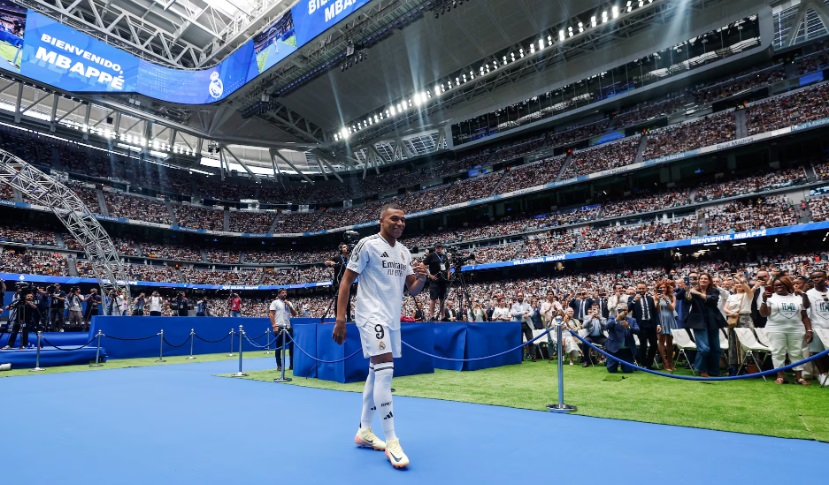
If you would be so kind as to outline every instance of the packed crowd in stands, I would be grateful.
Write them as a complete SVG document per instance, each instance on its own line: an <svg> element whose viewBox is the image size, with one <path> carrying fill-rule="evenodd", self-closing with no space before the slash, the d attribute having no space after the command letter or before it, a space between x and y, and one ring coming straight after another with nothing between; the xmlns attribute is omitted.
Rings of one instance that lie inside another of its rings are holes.
<svg viewBox="0 0 829 485"><path fill-rule="evenodd" d="M504 176L497 187L496 194L502 194L512 192L521 189L542 185L553 182L557 179L566 157L562 155L545 159L539 162L524 166L520 166L509 171Z"/></svg>
<svg viewBox="0 0 829 485"><path fill-rule="evenodd" d="M798 224L802 216L800 206L793 203L786 195L763 198L749 198L736 201L732 203L707 209L703 212L708 234L722 234L771 228Z"/></svg>
<svg viewBox="0 0 829 485"><path fill-rule="evenodd" d="M682 153L694 149L712 145L734 139L736 135L736 126L733 112L723 112L699 118L689 122L670 126L652 131L647 136L647 144L642 157L643 162L669 155Z"/></svg>
<svg viewBox="0 0 829 485"><path fill-rule="evenodd" d="M118 217L164 224L172 224L169 212L166 205L163 201L151 198L134 196L110 191L104 191L104 194L108 209L109 215L113 217Z"/></svg>
<svg viewBox="0 0 829 485"><path fill-rule="evenodd" d="M207 257L207 261L211 262L228 264L239 263L241 260L241 255L239 250L234 250L208 249L210 250L205 250Z"/></svg>
<svg viewBox="0 0 829 485"><path fill-rule="evenodd" d="M199 250L187 246L167 244L147 243L140 243L140 249L144 256L153 259L164 259L184 261L204 261Z"/></svg>
<svg viewBox="0 0 829 485"><path fill-rule="evenodd" d="M731 79L717 81L698 86L694 90L698 101L702 103L711 103L715 102L719 99L724 99L751 89L756 89L782 81L786 78L785 69L782 65L777 65L770 67L757 69L753 69L739 73Z"/></svg>
<svg viewBox="0 0 829 485"><path fill-rule="evenodd" d="M443 198L441 205L447 206L466 201L478 199L486 197L492 194L503 175L503 172L498 172L460 181L451 186Z"/></svg>
<svg viewBox="0 0 829 485"><path fill-rule="evenodd" d="M230 212L229 223L229 231L234 232L238 232L262 234L268 233L276 214L272 212L256 212L234 211Z"/></svg>
<svg viewBox="0 0 829 485"><path fill-rule="evenodd" d="M661 209L679 207L687 205L691 203L691 189L687 188L668 191L663 191L648 195L641 193L633 195L621 200L609 202L604 205L601 215L602 218L610 218L632 214L648 212Z"/></svg>
<svg viewBox="0 0 829 485"><path fill-rule="evenodd" d="M224 231L224 211L221 210L211 209L185 204L174 204L173 207L177 223L181 226L196 229L215 231Z"/></svg>
<svg viewBox="0 0 829 485"><path fill-rule="evenodd" d="M14 201L14 190L11 186L4 183L0 183L0 200Z"/></svg>
<svg viewBox="0 0 829 485"><path fill-rule="evenodd" d="M819 180L829 180L829 161L825 161L825 162L813 164L814 169L816 176Z"/></svg>
<svg viewBox="0 0 829 485"><path fill-rule="evenodd" d="M84 203L92 213L101 213L100 205L98 200L97 189L88 187L78 182L70 181L67 185Z"/></svg>
<svg viewBox="0 0 829 485"><path fill-rule="evenodd" d="M33 274L37 275L56 276L67 276L67 260L65 255L57 253L51 253L28 249L23 251L19 248L7 247L0 249L0 272L7 273Z"/></svg>
<svg viewBox="0 0 829 485"><path fill-rule="evenodd" d="M250 269L243 271L215 270L211 269L186 268L181 268L180 270L186 282L196 284L225 285L258 285L263 273L260 269Z"/></svg>
<svg viewBox="0 0 829 485"><path fill-rule="evenodd" d="M300 267L283 269L276 268L272 271L266 271L262 279L260 284L265 285L281 285L298 284L314 282L323 282L332 280L332 273L330 269L324 266L304 266Z"/></svg>
<svg viewBox="0 0 829 485"><path fill-rule="evenodd" d="M823 196L814 197L807 199L809 209L811 213L811 218L813 222L821 222L829 220L829 195L821 195Z"/></svg>
<svg viewBox="0 0 829 485"><path fill-rule="evenodd" d="M677 219L669 222L659 221L639 225L619 226L608 226L600 228L585 227L580 230L580 241L577 247L577 251L588 251L666 241L690 238L697 235L698 230L696 217L691 216Z"/></svg>
<svg viewBox="0 0 829 485"><path fill-rule="evenodd" d="M746 177L730 180L723 180L705 184L697 188L695 200L700 201L713 200L757 192L805 183L807 179L805 171L801 166L752 177Z"/></svg>
<svg viewBox="0 0 829 485"><path fill-rule="evenodd" d="M746 125L749 135L766 132L815 120L829 117L829 84L821 84L816 86L797 91L790 95L785 95L761 101L750 107L746 117Z"/></svg>
<svg viewBox="0 0 829 485"><path fill-rule="evenodd" d="M26 227L18 224L2 224L0 227L0 241L14 242L18 243L36 245L57 246L57 241L54 232L38 229Z"/></svg>
<svg viewBox="0 0 829 485"><path fill-rule="evenodd" d="M620 141L599 146L575 153L561 176L562 180L625 166L634 163L641 140L640 136L632 136Z"/></svg>

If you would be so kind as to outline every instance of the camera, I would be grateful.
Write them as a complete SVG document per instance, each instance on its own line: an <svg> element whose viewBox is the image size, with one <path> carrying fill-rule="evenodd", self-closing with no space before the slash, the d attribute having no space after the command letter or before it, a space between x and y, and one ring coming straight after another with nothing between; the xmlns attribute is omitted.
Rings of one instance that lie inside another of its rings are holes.
<svg viewBox="0 0 829 485"><path fill-rule="evenodd" d="M17 293L19 293L21 297L23 297L28 294L32 292L32 287L29 283L25 282L16 282L15 285L15 289Z"/></svg>
<svg viewBox="0 0 829 485"><path fill-rule="evenodd" d="M476 257L474 253L466 253L457 251L455 252L447 252L447 255L451 262L454 267L459 268L469 261L475 261Z"/></svg>
<svg viewBox="0 0 829 485"><path fill-rule="evenodd" d="M347 230L343 235L343 240L346 244L351 245L356 244L360 240L360 236L358 232L353 230Z"/></svg>

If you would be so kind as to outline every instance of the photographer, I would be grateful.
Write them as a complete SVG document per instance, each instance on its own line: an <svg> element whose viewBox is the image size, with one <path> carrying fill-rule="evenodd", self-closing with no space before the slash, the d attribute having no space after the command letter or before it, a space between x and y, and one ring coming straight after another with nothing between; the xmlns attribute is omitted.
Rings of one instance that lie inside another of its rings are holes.
<svg viewBox="0 0 829 485"><path fill-rule="evenodd" d="M185 317L189 316L189 301L186 296L185 292L181 291L178 295L175 300L175 304L177 309L177 315L181 317Z"/></svg>
<svg viewBox="0 0 829 485"><path fill-rule="evenodd" d="M430 314L433 321L440 321L440 315L444 315L444 310L448 284L450 280L450 266L448 258L444 253L444 248L442 243L437 243L434 250L422 262L428 267L429 273ZM438 306L438 313L435 312L435 306Z"/></svg>
<svg viewBox="0 0 829 485"><path fill-rule="evenodd" d="M333 287L335 291L338 291L343 276L349 260L349 253L348 244L344 242L338 246L339 253L331 259L324 262L325 266L332 267L334 271L333 282ZM350 293L346 310L346 318L348 321L351 314L351 286L349 289ZM338 302L335 298L334 305L334 314L337 315L337 306ZM347 238L353 237L347 232L345 236Z"/></svg>
<svg viewBox="0 0 829 485"><path fill-rule="evenodd" d="M85 318L85 328L89 327L92 317L99 315L99 306L102 301L101 295L98 293L98 289L94 288L90 292L84 299L86 303Z"/></svg>
<svg viewBox="0 0 829 485"><path fill-rule="evenodd" d="M207 297L204 296L198 300L196 304L196 317L205 317L210 316L209 311L209 305Z"/></svg>
<svg viewBox="0 0 829 485"><path fill-rule="evenodd" d="M47 291L51 297L50 314L50 331L64 332L64 313L65 309L66 293L62 291L59 284L54 284L56 285L47 287Z"/></svg>
<svg viewBox="0 0 829 485"><path fill-rule="evenodd" d="M48 328L49 320L49 295L45 288L38 286L34 292L34 297L38 312L37 315L37 328L44 330Z"/></svg>
<svg viewBox="0 0 829 485"><path fill-rule="evenodd" d="M11 327L11 334L8 343L2 350L8 350L14 347L18 335L22 330L21 340L19 349L24 350L28 345L28 333L35 321L37 313L37 306L34 299L34 295L30 291L27 286L18 286L18 289L13 298L12 303L5 309L9 310L9 320Z"/></svg>
<svg viewBox="0 0 829 485"><path fill-rule="evenodd" d="M149 299L149 312L150 316L162 316L162 311L164 306L164 302L158 291L154 291Z"/></svg>
<svg viewBox="0 0 829 485"><path fill-rule="evenodd" d="M133 311L132 316L144 316L144 310L146 302L145 293L141 292L139 296L134 299L133 304Z"/></svg>
<svg viewBox="0 0 829 485"><path fill-rule="evenodd" d="M604 335L604 331L607 326L607 319L602 316L599 303L595 302L581 326L586 332L584 339L594 345L602 346L606 344L607 339ZM586 344L581 344L584 363L582 367L588 367L595 364L590 354L590 348Z"/></svg>
<svg viewBox="0 0 829 485"><path fill-rule="evenodd" d="M235 318L241 317L242 298L236 293L231 293L228 299L228 304L230 311L230 317Z"/></svg>
<svg viewBox="0 0 829 485"><path fill-rule="evenodd" d="M82 304L83 298L80 293L80 287L72 287L68 296L68 309L69 313L68 324L70 330L81 330L83 326Z"/></svg>

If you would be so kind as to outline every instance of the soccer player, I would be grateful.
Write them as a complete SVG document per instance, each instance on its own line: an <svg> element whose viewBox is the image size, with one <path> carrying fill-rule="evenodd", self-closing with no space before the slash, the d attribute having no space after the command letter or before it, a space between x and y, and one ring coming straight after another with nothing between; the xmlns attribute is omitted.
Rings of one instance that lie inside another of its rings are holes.
<svg viewBox="0 0 829 485"><path fill-rule="evenodd" d="M404 285L414 297L422 289L428 273L425 265L417 263L412 267L412 258L408 249L398 241L405 227L405 214L396 204L387 204L380 211L380 232L359 241L353 251L341 283L338 298L337 316L333 334L334 341L342 345L346 337L345 314L350 287L359 275L359 283L355 303L355 319L360 335L364 356L370 358L369 372L364 389L361 419L355 442L358 446L384 450L386 456L395 468L403 468L409 465L409 460L403 451L395 432L391 385L394 367L393 358L401 356L400 320ZM371 426L376 409L379 409L386 442L381 441L372 431Z"/></svg>

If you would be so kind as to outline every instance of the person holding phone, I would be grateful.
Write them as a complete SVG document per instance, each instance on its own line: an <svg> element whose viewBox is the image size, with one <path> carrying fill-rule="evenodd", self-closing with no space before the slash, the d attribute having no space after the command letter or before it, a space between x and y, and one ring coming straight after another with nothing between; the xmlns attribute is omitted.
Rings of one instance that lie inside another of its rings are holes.
<svg viewBox="0 0 829 485"><path fill-rule="evenodd" d="M619 303L616 308L616 315L612 315L607 321L607 328L608 336L605 347L608 354L617 359L609 358L606 364L609 373L617 373L621 361L632 362L634 358L633 351L636 347L633 335L639 331L639 327L635 319L629 315L627 303ZM625 364L621 364L622 372L627 373L631 373L634 371L633 367Z"/></svg>

